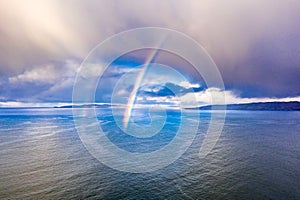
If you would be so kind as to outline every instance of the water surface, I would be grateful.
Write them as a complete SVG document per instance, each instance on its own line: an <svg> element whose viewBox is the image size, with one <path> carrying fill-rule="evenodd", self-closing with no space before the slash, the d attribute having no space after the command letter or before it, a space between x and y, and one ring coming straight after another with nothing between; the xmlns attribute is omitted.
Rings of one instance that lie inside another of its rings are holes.
<svg viewBox="0 0 300 200"><path fill-rule="evenodd" d="M200 124L196 138L188 150L175 162L164 168L154 172L139 174L121 172L107 167L91 156L80 140L74 125L71 109L38 109L0 109L0 199L69 199L73 198L110 199L250 199L300 199L300 112L236 111L228 111L223 131L216 145L209 155L202 159L198 157L199 149L207 128L210 118L210 111L201 112ZM149 140L138 140L125 136L120 137L119 130L109 114L108 110L98 108L99 119L101 126L106 132L108 137L120 147L133 152L142 152L154 151L170 142L176 134L177 127L176 120L179 115L178 110L171 110L162 134ZM147 115L138 118L145 124L149 123L149 119Z"/></svg>

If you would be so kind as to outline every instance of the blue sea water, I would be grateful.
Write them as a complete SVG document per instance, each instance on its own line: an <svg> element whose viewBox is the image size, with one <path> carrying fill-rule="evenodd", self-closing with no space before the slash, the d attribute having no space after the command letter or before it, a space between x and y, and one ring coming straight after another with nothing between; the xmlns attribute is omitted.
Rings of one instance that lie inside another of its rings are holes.
<svg viewBox="0 0 300 200"><path fill-rule="evenodd" d="M222 133L218 141L210 153L205 158L199 159L199 150L209 123L212 111L203 111L200 116L200 124L192 144L180 158L166 167L153 172L143 173L134 173L122 172L108 167L97 160L89 153L81 141L75 127L71 109L37 108L39 109L19 108L17 109L0 109L0 199L156 199L300 199L300 112L252 111L227 111L226 119ZM143 153L157 150L169 143L176 135L181 114L179 110L173 109L167 111L168 117L160 133L150 138L136 138L123 134L114 121L108 108L97 109L99 123L109 139L118 146L126 151ZM136 122L147 126L150 122L148 114L137 116ZM187 119L194 121L193 109Z"/></svg>

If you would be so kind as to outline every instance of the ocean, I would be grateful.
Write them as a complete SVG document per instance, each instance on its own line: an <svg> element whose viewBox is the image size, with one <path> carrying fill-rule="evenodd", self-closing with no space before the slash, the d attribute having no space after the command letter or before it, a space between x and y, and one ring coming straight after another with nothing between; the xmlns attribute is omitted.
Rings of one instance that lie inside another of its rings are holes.
<svg viewBox="0 0 300 200"><path fill-rule="evenodd" d="M196 129L196 134L188 147L178 159L166 166L153 171L142 173L133 173L111 168L94 157L87 149L76 130L71 108L0 108L0 199L300 199L300 112L294 111L227 111L223 130L216 143L206 157L199 158L199 150L205 137L211 117L211 113L216 111L201 111L199 119L194 114L195 110L189 110L188 115L184 115L184 133L188 134L190 129ZM172 109L163 112L156 110L156 117L165 112L167 116L160 131L155 135L145 138L137 138L131 135L124 134L118 126L117 117L113 118L110 108L96 108L99 124L109 141L125 151L140 154L158 151L170 143L177 135L182 114L180 110ZM151 125L151 119L155 123L156 118L151 118L146 110L135 111L131 116L136 116L135 121L141 127ZM164 163L164 160L157 159L157 164ZM199 126L195 126L194 120L199 120ZM161 120L158 116L157 123ZM167 160L169 155L165 155Z"/></svg>

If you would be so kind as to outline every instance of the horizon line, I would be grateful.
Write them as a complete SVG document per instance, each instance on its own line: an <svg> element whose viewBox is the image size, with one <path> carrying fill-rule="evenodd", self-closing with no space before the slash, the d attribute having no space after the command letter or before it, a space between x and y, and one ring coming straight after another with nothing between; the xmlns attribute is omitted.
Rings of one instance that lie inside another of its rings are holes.
<svg viewBox="0 0 300 200"><path fill-rule="evenodd" d="M1 105L1 103L7 103L5 102L0 102L0 108L64 108L68 107L72 108L73 106L77 107L84 106L88 106L93 107L93 105L98 106L96 105L103 106L113 106L126 108L129 106L126 104L114 104L106 102L99 102L79 103L71 103L73 102L65 103L54 103L48 102L40 103L42 102L37 103L31 102L33 103L25 102L13 102L13 104L6 106ZM203 101L203 104L199 103L198 105L191 105L185 104L185 105L166 103L148 103L136 104L135 103L134 108L148 107L154 106L167 107L179 108L177 107L188 108L193 108L209 106L214 106L235 105L247 104L264 103L294 103L292 102L300 103L300 101L294 101L296 100L292 101L267 101L245 102L234 102L223 104L212 104L204 103Z"/></svg>

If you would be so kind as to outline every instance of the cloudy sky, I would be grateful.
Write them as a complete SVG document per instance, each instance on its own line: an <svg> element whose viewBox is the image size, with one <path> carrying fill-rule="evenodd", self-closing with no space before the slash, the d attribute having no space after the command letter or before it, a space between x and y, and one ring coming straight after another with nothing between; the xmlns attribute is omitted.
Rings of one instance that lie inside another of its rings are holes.
<svg viewBox="0 0 300 200"><path fill-rule="evenodd" d="M112 0L101 1L57 0L0 0L0 106L37 105L48 103L68 103L72 101L72 89L78 68L91 49L108 37L120 32L134 28L152 26L173 29L188 35L204 46L217 65L223 78L226 91L221 91L217 88L205 88L205 83L191 76L187 81L175 79L171 72L163 77L158 76L163 68L156 68L149 72L147 76L156 78L145 78L138 93L137 100L141 100L164 102L176 102L176 97L167 87L173 87L183 98L188 100L192 90L196 93L197 101L205 103L209 102L209 94L223 92L226 96L228 102L281 101L300 100L300 11L300 0L229 0L225 1L213 0L162 1L156 0L151 1L127 0L120 1ZM96 100L104 102L109 100L112 93L112 86L118 86L118 80L126 74L133 79L139 74L139 64L143 64L140 58L116 62L107 72L102 82L101 91L96 93ZM129 86L114 92L115 95L122 95L125 99L133 89ZM180 72L185 73L184 66Z"/></svg>

